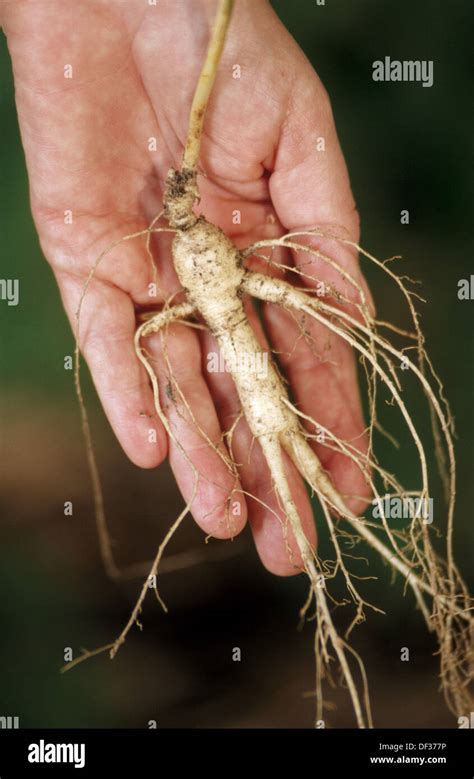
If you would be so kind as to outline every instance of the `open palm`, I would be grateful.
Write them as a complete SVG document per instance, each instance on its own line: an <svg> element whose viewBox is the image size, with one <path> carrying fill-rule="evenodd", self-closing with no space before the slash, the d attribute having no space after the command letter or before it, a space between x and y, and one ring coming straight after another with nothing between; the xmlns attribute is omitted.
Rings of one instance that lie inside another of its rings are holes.
<svg viewBox="0 0 474 779"><path fill-rule="evenodd" d="M81 292L94 260L106 246L122 236L143 229L161 209L164 181L170 166L180 166L192 96L204 54L215 6L213 0L160 0L155 7L144 1L60 0L0 4L0 18L13 60L17 105L30 182L32 209L44 252L55 273L68 316L73 324ZM207 116L201 151L200 209L241 247L303 226L337 224L358 240L358 220L327 96L311 66L265 0L238 0ZM169 330L167 348L174 375L188 404L166 395L167 371L158 336L146 344L155 360L163 396L174 432L201 476L192 512L203 530L222 539L240 531L249 517L259 555L270 571L283 575L296 572L297 554L290 560L276 514L280 513L265 463L244 421L239 421L233 436L233 455L239 464L240 482L231 500L240 502L240 510L226 511L226 500L236 485L222 458L202 437L223 448L222 432L231 428L239 412L238 399L228 373L208 373L206 355L218 348L208 334L178 324ZM140 467L156 467L168 453L183 497L191 497L193 470L153 414L153 400L147 377L133 350L133 337L140 308L156 306L179 289L172 265L169 233L162 233L152 245L159 281L158 298L149 298L153 274L143 238L121 243L103 259L88 289L81 312L81 346L109 420L128 457ZM264 312L266 333L279 356L300 407L340 437L364 447L363 425L353 355L344 343L311 325L312 343L298 338L298 324L286 313L268 305ZM366 495L366 485L357 468L341 455L319 446L317 452L343 495ZM316 534L303 484L288 462L290 481L309 539ZM361 281L354 253L340 247L335 258ZM312 274L342 285L322 261L313 261ZM241 490L256 497L245 500Z"/></svg>

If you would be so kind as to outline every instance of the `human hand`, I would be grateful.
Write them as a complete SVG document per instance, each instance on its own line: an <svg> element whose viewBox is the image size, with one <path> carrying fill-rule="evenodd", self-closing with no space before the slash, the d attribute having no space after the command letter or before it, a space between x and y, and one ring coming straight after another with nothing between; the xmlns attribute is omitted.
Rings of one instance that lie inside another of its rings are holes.
<svg viewBox="0 0 474 779"><path fill-rule="evenodd" d="M105 247L124 235L144 229L161 207L164 182L168 169L180 165L192 96L203 58L216 3L205 0L160 1L154 7L141 0L113 3L95 0L79 3L18 0L0 7L13 63L17 105L30 182L32 209L44 253L55 273L68 316L73 326L82 289L93 262ZM305 226L340 225L358 242L358 219L327 96L311 66L265 0L238 0L206 119L201 151L200 210L242 247ZM223 452L222 432L230 429L238 414L238 400L229 374L206 371L207 354L218 349L210 335L176 324L167 335L167 350L175 377L191 411L166 399L166 371L159 337L147 341L147 348L156 360L161 389L174 432L201 477L192 513L206 533L223 538L241 531L248 515L259 554L269 570L282 575L295 573L296 550L291 560L274 512L279 513L265 462L244 421L239 422L233 435L233 454L239 465L241 488L257 498L245 500L219 453L205 443L202 432ZM155 467L168 455L184 499L191 498L193 470L155 417L149 381L135 354L132 342L139 310L162 302L179 289L170 254L171 234L162 233L152 243L162 298L150 299L151 269L143 238L120 244L101 261L85 296L81 314L81 346L107 416L128 457L140 467ZM353 354L345 343L311 323L312 346L298 336L297 324L284 312L266 305L263 315L267 334L282 363L301 409L341 438L364 448L363 423ZM358 468L343 456L317 444L317 452L342 495L365 495L368 489ZM312 512L302 482L288 461L288 475L308 537L315 540ZM336 260L363 284L354 252L339 247ZM340 277L315 259L310 273L340 286ZM241 508L229 525L225 502L232 490ZM317 138L324 138L325 152L318 151ZM150 426L156 429L156 441L149 441ZM234 78L234 65L240 66L240 78ZM241 223L233 224L238 210Z"/></svg>

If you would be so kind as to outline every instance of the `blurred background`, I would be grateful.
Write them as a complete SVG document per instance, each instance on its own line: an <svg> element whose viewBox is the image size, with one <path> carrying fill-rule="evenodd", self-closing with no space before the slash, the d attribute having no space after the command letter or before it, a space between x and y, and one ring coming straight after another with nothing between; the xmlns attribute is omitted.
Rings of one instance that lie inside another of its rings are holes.
<svg viewBox="0 0 474 779"><path fill-rule="evenodd" d="M151 594L142 613L143 633L135 629L113 663L104 654L60 676L66 646L77 656L82 646L91 649L114 640L127 620L141 581L112 584L104 574L98 551L90 486L71 372L63 370L64 355L73 353L73 341L51 273L42 257L29 210L26 170L18 131L9 57L4 37L0 33L0 193L1 277L20 279L21 306L0 305L1 353L0 696L0 716L20 716L20 727L146 727L151 719L159 726L284 727L311 726L314 718L312 624L298 632L298 610L306 598L305 578L277 579L262 569L247 533L231 544L205 543L202 535L189 520L169 548L172 554L186 553L194 564L162 574L160 591L170 610L165 616ZM274 8L311 60L329 92L362 221L362 245L381 258L402 253L404 272L422 281L422 323L431 355L443 381L456 418L459 477L455 548L460 569L472 587L473 522L472 301L458 301L457 282L474 272L472 253L472 144L469 60L471 41L466 32L474 12L467 0L419 0L409 5L389 0L329 0L321 7L313 0L277 0ZM376 725L388 727L458 726L438 691L436 648L409 595L370 554L371 570L381 577L365 590L388 614L371 616L354 634L354 644L366 660ZM148 560L182 504L167 466L145 473L127 462L110 431L89 385L87 395L105 493L106 507L117 558L121 564ZM372 61L384 58L434 60L434 86L372 82ZM385 409L382 422L402 439L401 453L381 441L380 457L407 487L417 488L417 462L393 409ZM382 318L402 324L408 322L393 286L366 269ZM327 726L354 726L347 692L337 689L326 691L335 707L326 713ZM405 393L423 434L430 435L421 392L409 382ZM63 501L69 499L75 504L72 518L63 515ZM410 648L410 662L400 662L401 646ZM410 211L410 225L400 224L400 211ZM241 648L241 662L232 662L233 647ZM434 488L435 501L442 501L439 485Z"/></svg>

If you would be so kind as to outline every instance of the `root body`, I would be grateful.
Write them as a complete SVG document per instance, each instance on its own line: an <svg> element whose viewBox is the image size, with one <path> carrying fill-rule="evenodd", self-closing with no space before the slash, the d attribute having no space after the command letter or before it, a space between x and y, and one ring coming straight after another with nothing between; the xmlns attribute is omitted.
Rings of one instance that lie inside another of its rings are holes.
<svg viewBox="0 0 474 779"><path fill-rule="evenodd" d="M200 218L188 229L179 231L174 239L172 250L175 269L190 302L201 315L209 330L217 340L224 360L230 369L240 400L243 413L255 438L272 435L279 439L285 434L299 429L299 423L295 415L284 402L287 397L285 388L273 365L269 364L265 375L247 370L245 355L264 355L245 312L242 299L242 285L245 274L241 255L232 243L219 228Z"/></svg>

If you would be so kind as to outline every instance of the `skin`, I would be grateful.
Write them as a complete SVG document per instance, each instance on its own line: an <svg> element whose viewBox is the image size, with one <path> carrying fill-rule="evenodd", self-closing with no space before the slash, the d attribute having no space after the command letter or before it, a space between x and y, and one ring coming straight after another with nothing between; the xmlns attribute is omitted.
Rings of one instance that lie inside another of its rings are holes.
<svg viewBox="0 0 474 779"><path fill-rule="evenodd" d="M17 0L0 3L0 19L12 57L19 121L29 175L32 211L44 253L53 270L69 320L74 324L80 294L92 263L106 246L126 234L145 228L161 208L165 177L170 167L180 168L193 92L203 58L216 3L210 0L162 0L154 7L144 1L66 0ZM359 222L326 91L311 66L266 0L238 0L207 115L201 150L200 210L240 247L307 226L340 226L353 241L359 241ZM160 286L158 297L150 298L151 270L143 239L122 243L103 260L86 294L81 315L81 347L108 419L129 459L142 468L156 467L168 455L184 499L190 499L193 478L189 464L155 417L149 380L132 347L138 310L156 307L179 289L170 254L171 233L153 238L152 249ZM160 336L146 339L174 432L201 477L192 515L205 532L224 539L241 531L248 518L262 563L271 571L283 576L297 573L298 552L290 560L275 513L280 513L264 458L243 420L234 431L233 453L240 466L240 488L256 496L258 502L235 494L242 511L229 522L223 506L235 483L218 452L206 444L181 402L172 403ZM267 336L278 353L300 408L342 438L365 448L364 428L353 354L347 345L316 323L308 325L314 344L298 338L298 325L288 313L268 304L263 312ZM191 413L210 441L223 451L222 432L228 430L238 412L238 400L229 374L207 372L207 353L217 349L211 335L174 324L167 337L167 355ZM356 465L316 444L315 449L339 491L346 496L367 496L367 488ZM314 522L303 484L287 459L285 468L307 537L315 544ZM354 251L320 240L318 244L365 286ZM316 260L303 269L348 293L339 276ZM249 307L249 313L262 344L266 342L261 327ZM347 505L360 512L365 501L352 498ZM300 259L281 254L274 258L291 265ZM232 78L234 64L241 65L241 79ZM317 138L325 138L325 153L317 151ZM64 212L73 211L73 224L65 224ZM233 224L233 211L241 211L241 224ZM64 66L72 65L72 78L64 78ZM149 428L156 429L156 441L149 442ZM149 150L149 138L156 138L156 151Z"/></svg>

